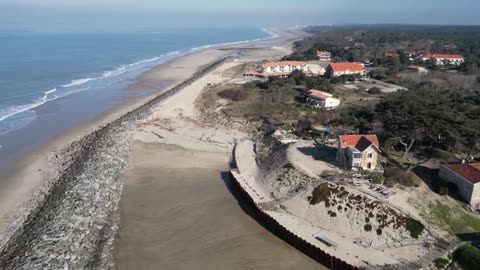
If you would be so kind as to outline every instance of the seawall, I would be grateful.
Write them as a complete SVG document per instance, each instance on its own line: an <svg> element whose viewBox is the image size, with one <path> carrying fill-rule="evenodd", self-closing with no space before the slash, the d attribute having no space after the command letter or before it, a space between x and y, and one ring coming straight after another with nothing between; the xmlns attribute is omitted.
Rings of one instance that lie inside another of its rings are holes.
<svg viewBox="0 0 480 270"><path fill-rule="evenodd" d="M32 199L20 212L0 240L0 269L61 269L65 267L76 269L108 269L113 267L111 250L118 223L118 205L123 185L122 177L125 171L130 149L131 133L137 122L149 116L153 108L162 101L178 92L221 64L229 58L223 57L205 67L186 80L134 110L129 112L112 122L96 130L58 152L51 162L54 166L54 170L48 177L45 183L34 195Z"/></svg>
<svg viewBox="0 0 480 270"><path fill-rule="evenodd" d="M255 215L260 223L277 236L305 254L328 268L336 270L359 270L359 268L350 264L327 253L298 236L283 226L275 219L261 209L247 191L245 190L237 179L238 173L231 169L230 174L230 178L233 186L247 202L252 208Z"/></svg>

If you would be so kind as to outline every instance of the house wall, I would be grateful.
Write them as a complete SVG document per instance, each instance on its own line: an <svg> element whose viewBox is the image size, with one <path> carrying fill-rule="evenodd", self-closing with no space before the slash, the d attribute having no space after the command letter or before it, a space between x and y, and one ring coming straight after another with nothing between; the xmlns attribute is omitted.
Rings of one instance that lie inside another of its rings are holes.
<svg viewBox="0 0 480 270"><path fill-rule="evenodd" d="M320 107L324 107L325 105L325 101L323 100L319 100L314 98L308 97L307 96L306 103L308 104Z"/></svg>
<svg viewBox="0 0 480 270"><path fill-rule="evenodd" d="M454 58L456 59L442 58L436 58L436 64L442 66L440 65L445 65L443 64L447 63L455 65L461 65L464 61L464 59L459 58L461 59ZM422 58L423 61L426 61L430 58Z"/></svg>
<svg viewBox="0 0 480 270"><path fill-rule="evenodd" d="M322 54L317 55L317 59L320 61L324 61L327 62L331 61L331 54L322 53Z"/></svg>
<svg viewBox="0 0 480 270"><path fill-rule="evenodd" d="M362 157L360 162L363 170L374 170L377 166L378 160L378 154L377 150L370 146L362 152ZM369 162L371 164L370 169L368 167ZM373 157L369 157L369 153L373 154L371 156Z"/></svg>
<svg viewBox="0 0 480 270"><path fill-rule="evenodd" d="M345 148L338 148L337 153L337 161L340 167L349 170L354 169L371 170L375 170L378 164L378 151L371 146L361 152L349 147ZM361 154L360 158L354 158L354 154L359 153ZM372 154L371 158L368 157L368 153ZM369 163L372 165L368 168Z"/></svg>
<svg viewBox="0 0 480 270"><path fill-rule="evenodd" d="M307 65L296 65L294 66L288 65L284 66L269 66L271 67L262 68L262 72L264 73L281 72L291 72L295 70L299 70L306 71L307 69Z"/></svg>
<svg viewBox="0 0 480 270"><path fill-rule="evenodd" d="M475 185L466 179L450 169L441 163L439 171L439 175L444 181L454 183L458 188L458 192L464 199L468 201L470 205L476 209L480 209L480 183Z"/></svg>
<svg viewBox="0 0 480 270"><path fill-rule="evenodd" d="M438 58L440 59L436 59L437 65L444 65L446 63L455 65L459 65L463 63L464 61L464 59L452 59Z"/></svg>
<svg viewBox="0 0 480 270"><path fill-rule="evenodd" d="M340 100L335 98L328 98L326 99L324 104L325 108L331 108L338 107L340 104Z"/></svg>
<svg viewBox="0 0 480 270"><path fill-rule="evenodd" d="M364 75L366 73L363 71L349 71L351 70L340 71L334 72L329 66L326 71L327 76L330 78L331 78L343 75L356 74Z"/></svg>
<svg viewBox="0 0 480 270"><path fill-rule="evenodd" d="M306 102L308 104L309 104L324 108L334 108L339 106L340 104L340 100L335 98L328 98L324 100L310 97L307 97Z"/></svg>

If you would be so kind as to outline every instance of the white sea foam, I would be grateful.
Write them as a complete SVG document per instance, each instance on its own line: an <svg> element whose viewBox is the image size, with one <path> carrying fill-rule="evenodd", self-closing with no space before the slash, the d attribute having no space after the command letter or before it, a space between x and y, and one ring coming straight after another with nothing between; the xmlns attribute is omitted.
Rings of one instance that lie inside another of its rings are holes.
<svg viewBox="0 0 480 270"><path fill-rule="evenodd" d="M270 36L270 37L256 39L250 40L246 40L233 42L229 42L216 44L210 44L198 47L195 47L190 50L192 51L196 51L210 48L215 47L219 47L223 46L239 44L244 43L260 41L267 40L275 38L277 38L279 35L272 32L266 29L262 28L261 30L271 35Z"/></svg>
<svg viewBox="0 0 480 270"><path fill-rule="evenodd" d="M183 55L189 52L172 51L158 56L142 60L136 62L121 66L113 70L103 72L101 76L72 80L70 83L61 85L62 93L58 94L56 88L46 91L42 96L28 104L11 106L4 109L0 109L0 122L1 122L13 116L26 111L31 110L44 104L49 101L64 97L81 92L85 91L90 89L91 86L79 89L73 89L67 92L63 92L63 88L69 88L75 86L81 85L94 80L109 78L121 75L128 72L128 67L134 67L143 64L152 63L174 56ZM278 37L278 35L265 29L261 29L272 36L260 39L248 40L215 44L211 44L193 48L189 51L195 51L215 47L238 44L247 42L251 42L270 39Z"/></svg>
<svg viewBox="0 0 480 270"><path fill-rule="evenodd" d="M65 84L61 86L63 87L69 87L77 85L83 84L90 81L97 79L95 78L83 78L85 79L72 80L69 84Z"/></svg>
<svg viewBox="0 0 480 270"><path fill-rule="evenodd" d="M0 121L2 121L10 117L26 111L29 110L33 109L44 104L49 101L53 99L55 99L55 95L52 95L54 97L49 97L58 90L55 88L44 92L43 96L35 100L31 103L22 105L14 106L12 106L0 111Z"/></svg>

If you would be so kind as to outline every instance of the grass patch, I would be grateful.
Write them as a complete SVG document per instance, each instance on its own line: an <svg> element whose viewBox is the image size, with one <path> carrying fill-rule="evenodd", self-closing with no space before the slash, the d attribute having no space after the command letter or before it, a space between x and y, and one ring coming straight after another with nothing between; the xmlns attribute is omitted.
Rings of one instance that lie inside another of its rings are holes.
<svg viewBox="0 0 480 270"><path fill-rule="evenodd" d="M230 78L236 77L241 73L242 73L246 66L246 64L240 64L235 66L234 66L227 69L222 72L222 76L227 77L232 77Z"/></svg>
<svg viewBox="0 0 480 270"><path fill-rule="evenodd" d="M437 201L436 205L430 205L430 213L436 223L442 228L447 230L450 234L454 235L460 233L476 232L480 231L480 219L477 218L467 213L459 207L450 207Z"/></svg>

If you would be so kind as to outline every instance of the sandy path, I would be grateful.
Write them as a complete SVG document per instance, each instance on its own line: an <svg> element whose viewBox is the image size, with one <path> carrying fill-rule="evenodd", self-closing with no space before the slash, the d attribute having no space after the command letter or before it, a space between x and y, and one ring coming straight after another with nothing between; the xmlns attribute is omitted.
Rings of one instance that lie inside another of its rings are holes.
<svg viewBox="0 0 480 270"><path fill-rule="evenodd" d="M246 213L242 209L235 198L228 190L229 180L225 178L227 167L228 156L223 153L194 152L173 146L136 142L133 147L128 176L124 188L121 204L121 224L117 240L116 259L118 269L294 269L325 269L320 264L307 257L266 230Z"/></svg>

